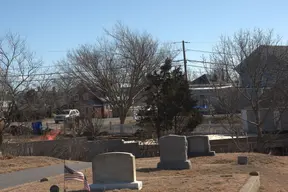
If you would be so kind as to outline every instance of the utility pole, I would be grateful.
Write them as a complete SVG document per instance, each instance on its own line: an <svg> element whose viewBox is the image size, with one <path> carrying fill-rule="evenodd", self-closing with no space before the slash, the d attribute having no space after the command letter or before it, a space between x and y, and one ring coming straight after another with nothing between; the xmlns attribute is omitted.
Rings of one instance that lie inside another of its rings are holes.
<svg viewBox="0 0 288 192"><path fill-rule="evenodd" d="M186 52L185 45L186 43L190 43L191 42L187 42L183 40L181 41L183 42L173 42L174 44L178 43L182 43L183 58L184 64L184 68L185 76L186 80L188 80L187 69L187 65Z"/></svg>
<svg viewBox="0 0 288 192"><path fill-rule="evenodd" d="M185 42L183 39L182 42L182 49L183 53L184 67L185 76L186 80L188 80L187 73L187 63L186 56L185 43L187 43L189 42Z"/></svg>

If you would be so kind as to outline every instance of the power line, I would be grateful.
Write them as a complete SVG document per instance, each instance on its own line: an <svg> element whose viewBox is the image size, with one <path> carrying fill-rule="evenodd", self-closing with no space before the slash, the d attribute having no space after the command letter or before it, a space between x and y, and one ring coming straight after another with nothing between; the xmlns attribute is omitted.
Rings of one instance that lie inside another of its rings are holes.
<svg viewBox="0 0 288 192"><path fill-rule="evenodd" d="M216 54L216 52L208 51L203 50L191 49L186 49L186 51L196 52L205 53Z"/></svg>
<svg viewBox="0 0 288 192"><path fill-rule="evenodd" d="M185 51L197 52L206 53L213 54L228 55L232 55L237 56L237 54L228 53L220 52L209 51L194 49L188 49Z"/></svg>
<svg viewBox="0 0 288 192"><path fill-rule="evenodd" d="M74 73L72 72L66 72L62 71L64 72L58 72L42 73L38 73L26 75L22 74L17 75L15 74L7 76L10 78L15 77L13 78L21 77L25 77L30 76L28 77L43 76L60 75L68 75ZM192 60L186 59L186 61L193 63L211 64L220 65L224 65L226 66L228 64L223 64L219 63L209 62L196 60ZM110 67L112 68L102 69L98 69L96 70L105 71L113 70L126 69L130 67ZM174 60L173 63L175 63L180 62L185 60L181 59L179 60ZM81 70L76 72L80 72L87 73L92 71L87 71ZM187 65L186 63L186 66L190 66L192 65ZM201 66L197 66L200 67L201 69Z"/></svg>
<svg viewBox="0 0 288 192"><path fill-rule="evenodd" d="M202 50L194 49L185 49L185 43L191 43L187 41L182 41L180 42L173 42L174 44L181 43L182 43L183 59L181 60L175 60L172 62L179 62L184 61L184 68L187 75L187 62L198 63L206 64L219 65L223 65L227 66L227 64L211 62L195 60L190 60L186 58L186 51L198 52L209 53L217 53L215 52ZM8 76L11 77L19 77L28 76L32 76L57 75L66 74L70 74L72 73L62 72L53 72L49 73L33 74L27 75L21 74L17 75L15 74ZM61 65L57 64L59 65L42 66L36 67L40 69L42 68L65 67L68 65ZM176 50L174 50L166 52L166 53L170 53L178 51L180 51L180 49ZM116 69L127 68L125 67L121 67L117 68L111 68L112 69ZM109 69L99 69L102 70L110 70L110 67ZM201 66L194 66L197 67L201 68ZM112 52L107 52L110 53L114 53ZM104 52L106 51L102 51L100 52ZM57 52L59 51L54 51ZM65 51L60 51L63 52ZM162 53L157 53L160 54ZM190 64L189 66L191 66ZM231 66L233 66L232 64Z"/></svg>
<svg viewBox="0 0 288 192"><path fill-rule="evenodd" d="M223 53L219 52L219 53L211 51L204 50L194 49L186 49L186 52L197 52L206 53L215 54L219 54L234 55L234 54ZM37 67L40 68L45 68L58 67L62 67L63 65L63 67L66 65L54 64L56 65L42 66ZM168 53L181 51L182 53L183 49L177 49L175 50L165 52ZM67 52L69 51L57 50L54 50L50 51L47 52ZM173 42L173 44L181 43L183 42ZM105 52L107 51L98 51L101 52ZM159 54L163 54L163 52L161 53L156 53ZM187 43L192 43L190 42L184 42ZM109 53L114 53L112 52L107 52Z"/></svg>
<svg viewBox="0 0 288 192"><path fill-rule="evenodd" d="M216 65L225 65L226 66L230 64L218 63L206 61L192 60L187 60L188 62L195 63L209 64ZM235 65L231 65L229 66L233 66Z"/></svg>
<svg viewBox="0 0 288 192"><path fill-rule="evenodd" d="M15 74L7 76L9 77L23 77L27 76L26 77L43 76L48 75L46 76L55 75L71 74L74 72L52 72L50 73L38 73L26 75L22 74L24 75L21 74L17 75ZM126 69L129 67L110 67L112 68L102 69L98 69L96 70L104 71L108 71L118 69ZM88 72L86 73L93 71L91 70L92 71L78 71L76 72L81 72L85 73Z"/></svg>

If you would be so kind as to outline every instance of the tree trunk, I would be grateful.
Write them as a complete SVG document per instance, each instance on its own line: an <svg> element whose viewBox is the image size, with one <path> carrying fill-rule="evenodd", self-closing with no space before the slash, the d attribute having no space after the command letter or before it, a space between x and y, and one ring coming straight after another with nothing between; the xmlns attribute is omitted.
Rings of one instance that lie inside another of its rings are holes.
<svg viewBox="0 0 288 192"><path fill-rule="evenodd" d="M257 136L257 150L258 152L262 152L264 151L263 147L262 138L263 138L262 127L260 120L260 116L259 111L257 115L256 116L256 120L255 118L256 122Z"/></svg>
<svg viewBox="0 0 288 192"><path fill-rule="evenodd" d="M1 130L0 135L0 149L1 151L1 147L3 142L3 132Z"/></svg>
<svg viewBox="0 0 288 192"><path fill-rule="evenodd" d="M262 138L263 134L262 133L262 128L261 124L262 124L260 121L260 116L258 111L258 114L256 116L256 121L257 135L258 138Z"/></svg>
<svg viewBox="0 0 288 192"><path fill-rule="evenodd" d="M124 125L126 118L126 113L125 115L121 114L120 115L120 134L123 134L124 132Z"/></svg>
<svg viewBox="0 0 288 192"><path fill-rule="evenodd" d="M0 158L2 155L2 151L3 137L3 133L0 129Z"/></svg>
<svg viewBox="0 0 288 192"><path fill-rule="evenodd" d="M177 119L175 115L174 120L174 132L176 136L178 134L177 125Z"/></svg>
<svg viewBox="0 0 288 192"><path fill-rule="evenodd" d="M256 104L256 105L254 109L253 109L255 117L255 121L257 132L257 151L259 152L263 151L262 146L262 136L263 138L262 129L262 124L259 111L260 111L259 109L259 105L257 101Z"/></svg>
<svg viewBox="0 0 288 192"><path fill-rule="evenodd" d="M156 126L156 132L158 140L158 143L161 136L161 132L160 123L156 122L155 128Z"/></svg>

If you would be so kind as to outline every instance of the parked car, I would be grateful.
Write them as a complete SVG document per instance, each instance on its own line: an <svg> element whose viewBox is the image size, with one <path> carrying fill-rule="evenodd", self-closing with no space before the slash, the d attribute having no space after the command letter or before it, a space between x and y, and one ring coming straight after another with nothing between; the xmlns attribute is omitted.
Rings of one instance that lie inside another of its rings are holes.
<svg viewBox="0 0 288 192"><path fill-rule="evenodd" d="M80 116L80 112L76 109L66 109L61 111L59 112L61 113L59 113L54 116L54 120L56 124L60 122L61 121L66 121L64 120L73 118L78 117Z"/></svg>

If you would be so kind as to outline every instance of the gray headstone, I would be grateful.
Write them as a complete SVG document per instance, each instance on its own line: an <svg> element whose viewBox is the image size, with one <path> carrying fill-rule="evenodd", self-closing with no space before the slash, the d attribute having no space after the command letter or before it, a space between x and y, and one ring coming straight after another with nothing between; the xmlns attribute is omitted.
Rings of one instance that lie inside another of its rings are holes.
<svg viewBox="0 0 288 192"><path fill-rule="evenodd" d="M142 182L136 180L136 172L135 159L134 155L130 153L120 152L108 152L110 153L105 153L98 155L94 158L92 162L93 180L93 184L90 186L92 191L94 190L105 189L105 190L120 189L126 188L131 189L142 189Z"/></svg>
<svg viewBox="0 0 288 192"><path fill-rule="evenodd" d="M188 145L188 155L189 157L206 156L215 156L215 152L213 151L211 151L211 145L210 147L209 137L207 136L203 136L197 135L199 136L191 136L187 137Z"/></svg>
<svg viewBox="0 0 288 192"><path fill-rule="evenodd" d="M238 164L241 165L247 165L248 163L248 157L246 156L238 156Z"/></svg>
<svg viewBox="0 0 288 192"><path fill-rule="evenodd" d="M60 190L58 186L56 185L52 185L50 188L50 192L59 192Z"/></svg>
<svg viewBox="0 0 288 192"><path fill-rule="evenodd" d="M160 161L157 166L157 168L162 169L190 169L191 167L191 163L188 159L187 154L187 141L185 136L173 135L167 135L169 136L164 136L160 138L159 142L160 150Z"/></svg>

